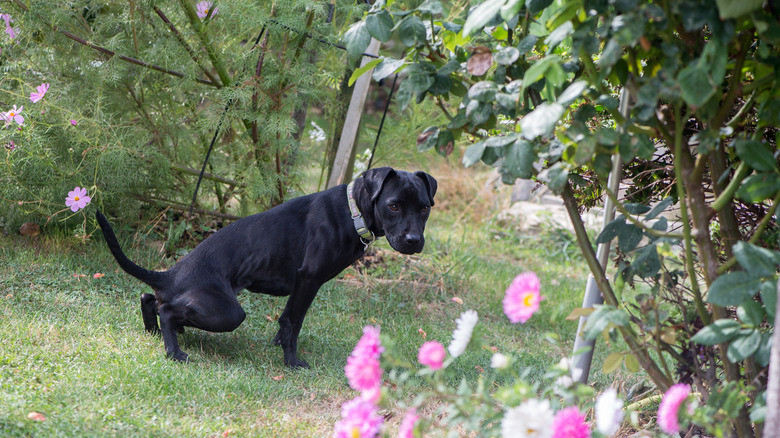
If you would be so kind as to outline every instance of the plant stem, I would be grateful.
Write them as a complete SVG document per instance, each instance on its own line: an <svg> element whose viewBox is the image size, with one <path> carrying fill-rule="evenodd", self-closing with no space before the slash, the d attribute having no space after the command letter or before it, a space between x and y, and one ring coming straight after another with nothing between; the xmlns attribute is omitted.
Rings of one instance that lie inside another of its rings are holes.
<svg viewBox="0 0 780 438"><path fill-rule="evenodd" d="M222 86L230 86L231 80L226 68L217 53L208 35L204 24L197 15L194 5L190 2L185 0L178 0L197 36L203 45L211 62L217 73L222 83Z"/></svg>
<svg viewBox="0 0 780 438"><path fill-rule="evenodd" d="M596 256L579 212L570 184L568 182L564 187L562 195L566 209L574 229L578 244L593 276L607 304L619 308L619 303ZM670 377L664 374L650 356L645 348L640 345L636 338L636 334L628 326L618 327L623 338L643 368L654 383L664 393L672 384Z"/></svg>

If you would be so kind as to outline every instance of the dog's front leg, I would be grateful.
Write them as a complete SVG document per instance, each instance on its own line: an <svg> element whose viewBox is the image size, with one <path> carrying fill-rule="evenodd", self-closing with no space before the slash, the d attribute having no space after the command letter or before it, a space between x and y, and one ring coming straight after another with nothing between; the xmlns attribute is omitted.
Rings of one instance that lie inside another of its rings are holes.
<svg viewBox="0 0 780 438"><path fill-rule="evenodd" d="M295 368L309 368L309 365L304 361L298 358L297 351L297 340L306 314L321 285L319 282L312 280L299 278L296 284L296 289L290 296L283 312L279 319L279 330L274 340L274 342L282 346L284 354L284 361L285 365Z"/></svg>

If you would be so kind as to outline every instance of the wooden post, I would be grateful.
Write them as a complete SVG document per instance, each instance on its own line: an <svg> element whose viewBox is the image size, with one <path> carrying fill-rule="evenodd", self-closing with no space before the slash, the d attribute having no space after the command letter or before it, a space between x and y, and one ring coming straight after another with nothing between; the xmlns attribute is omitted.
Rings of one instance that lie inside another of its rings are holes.
<svg viewBox="0 0 780 438"><path fill-rule="evenodd" d="M328 181L327 188L333 187L337 185L345 183L352 179L352 166L354 158L354 150L358 132L373 69L372 69L357 79L354 85L354 89L346 117L345 123L336 154L331 175ZM370 54L377 55L380 44L380 41L372 38L366 52ZM361 67L371 60L364 56L361 62Z"/></svg>

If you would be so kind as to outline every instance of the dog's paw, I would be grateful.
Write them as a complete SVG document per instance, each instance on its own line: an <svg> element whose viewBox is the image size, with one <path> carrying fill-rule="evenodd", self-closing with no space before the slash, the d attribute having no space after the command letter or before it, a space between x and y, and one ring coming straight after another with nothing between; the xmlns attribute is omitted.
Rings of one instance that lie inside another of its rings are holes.
<svg viewBox="0 0 780 438"><path fill-rule="evenodd" d="M297 359L287 361L286 359L285 364L285 365L292 368L300 368L309 369L310 367L307 362L304 361L296 358Z"/></svg>
<svg viewBox="0 0 780 438"><path fill-rule="evenodd" d="M167 353L167 357L177 362L185 363L189 363L189 359L188 354L184 353L184 352L180 350L176 352L171 354L172 353Z"/></svg>

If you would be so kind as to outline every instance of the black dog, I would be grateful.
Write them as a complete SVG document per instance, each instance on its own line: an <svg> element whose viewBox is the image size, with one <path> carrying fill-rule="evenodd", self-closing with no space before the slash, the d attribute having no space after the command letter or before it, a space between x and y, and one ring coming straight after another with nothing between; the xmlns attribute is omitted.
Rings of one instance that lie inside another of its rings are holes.
<svg viewBox="0 0 780 438"><path fill-rule="evenodd" d="M187 326L214 332L234 331L247 315L235 297L241 289L278 296L290 296L278 322L280 327L274 341L283 347L285 364L292 367L309 367L297 354L297 340L306 313L321 286L359 258L374 239L385 235L393 249L405 254L420 253L424 245L423 232L437 188L436 179L423 172L410 173L385 167L369 170L351 183L291 200L267 211L238 220L208 238L168 271L158 272L145 269L130 261L122 251L109 223L99 211L96 216L110 250L122 269L152 287L155 293L141 295L141 310L146 331L162 333L167 356L178 361L186 361L188 357L179 347L176 332Z"/></svg>

